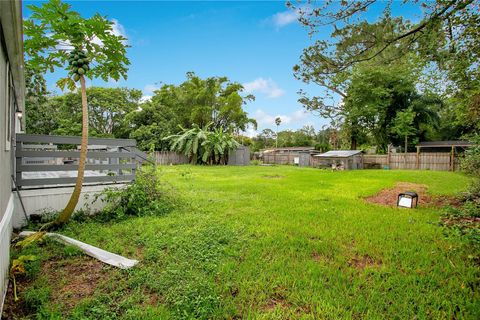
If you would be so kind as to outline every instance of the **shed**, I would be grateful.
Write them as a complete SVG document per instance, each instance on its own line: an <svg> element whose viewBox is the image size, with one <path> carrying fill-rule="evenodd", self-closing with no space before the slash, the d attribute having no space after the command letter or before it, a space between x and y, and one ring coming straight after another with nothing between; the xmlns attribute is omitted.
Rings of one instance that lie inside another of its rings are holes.
<svg viewBox="0 0 480 320"><path fill-rule="evenodd" d="M238 165L242 166L251 164L250 163L250 151L249 147L245 146L240 146L235 150L233 150L229 152L228 159L228 165Z"/></svg>
<svg viewBox="0 0 480 320"><path fill-rule="evenodd" d="M269 164L289 164L303 166L310 166L310 155L320 153L313 147L284 147L282 148L266 149L261 151L261 155L260 157L264 163Z"/></svg>
<svg viewBox="0 0 480 320"><path fill-rule="evenodd" d="M314 160L313 167L330 167L334 169L343 170L363 169L363 152L360 150L335 150L313 156Z"/></svg>

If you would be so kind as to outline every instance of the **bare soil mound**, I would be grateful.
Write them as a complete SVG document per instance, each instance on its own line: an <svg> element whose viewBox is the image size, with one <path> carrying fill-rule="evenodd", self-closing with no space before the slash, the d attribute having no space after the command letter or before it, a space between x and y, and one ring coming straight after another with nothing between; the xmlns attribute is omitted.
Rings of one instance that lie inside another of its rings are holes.
<svg viewBox="0 0 480 320"><path fill-rule="evenodd" d="M408 191L412 191L417 193L419 197L418 206L429 207L433 206L438 207L449 205L453 205L454 206L458 204L458 202L455 198L451 197L443 196L432 196L427 193L427 186L422 184L418 184L405 182L398 182L394 187L382 190L376 194L372 196L365 198L366 201L369 202L386 206L395 207L397 206L397 200L398 194L404 192Z"/></svg>

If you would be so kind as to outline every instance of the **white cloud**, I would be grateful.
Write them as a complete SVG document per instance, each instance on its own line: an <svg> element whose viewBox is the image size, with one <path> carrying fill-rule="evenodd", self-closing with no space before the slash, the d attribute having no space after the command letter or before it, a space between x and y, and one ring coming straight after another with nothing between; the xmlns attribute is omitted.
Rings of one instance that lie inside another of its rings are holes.
<svg viewBox="0 0 480 320"><path fill-rule="evenodd" d="M281 121L281 125L294 124L301 124L305 121L308 116L308 113L302 109L297 110L287 115L276 114L278 115L269 114L260 109L258 109L253 116L256 120L259 126L275 127L275 119L280 116Z"/></svg>
<svg viewBox="0 0 480 320"><path fill-rule="evenodd" d="M247 93L252 93L256 91L260 92L264 94L269 98L276 98L281 96L285 94L284 90L278 87L278 85L271 79L265 79L261 77L251 82L245 83L243 85Z"/></svg>
<svg viewBox="0 0 480 320"><path fill-rule="evenodd" d="M125 38L127 38L126 30L125 29L123 25L119 23L120 22L116 19L112 19L111 22L113 23L112 26L112 31L111 29L110 33L116 36L121 36ZM96 37L95 36L92 40L93 43L100 45L102 45L102 41ZM124 40L123 43L126 44L128 43L128 40Z"/></svg>
<svg viewBox="0 0 480 320"><path fill-rule="evenodd" d="M252 127L248 127L246 130L246 131L241 132L242 135L252 138L258 135L258 131L256 130Z"/></svg>
<svg viewBox="0 0 480 320"><path fill-rule="evenodd" d="M289 11L279 12L272 16L271 19L272 23L278 28L280 28L295 22L298 20L299 15L298 11L294 10L287 10Z"/></svg>
<svg viewBox="0 0 480 320"><path fill-rule="evenodd" d="M150 94L154 93L154 91L158 90L160 87L154 84L149 84L144 87L143 92L145 94Z"/></svg>
<svg viewBox="0 0 480 320"><path fill-rule="evenodd" d="M143 94L140 100L140 102L143 102L150 101L152 98L155 90L158 90L160 87L158 85L154 84L148 84L143 88L142 92Z"/></svg>
<svg viewBox="0 0 480 320"><path fill-rule="evenodd" d="M140 99L140 103L143 103L151 100L152 98L152 96L150 95L143 95Z"/></svg>
<svg viewBox="0 0 480 320"><path fill-rule="evenodd" d="M126 31L123 25L119 23L120 22L116 19L112 19L113 24L112 27L112 33L117 36L122 36L126 38L127 38L126 33Z"/></svg>

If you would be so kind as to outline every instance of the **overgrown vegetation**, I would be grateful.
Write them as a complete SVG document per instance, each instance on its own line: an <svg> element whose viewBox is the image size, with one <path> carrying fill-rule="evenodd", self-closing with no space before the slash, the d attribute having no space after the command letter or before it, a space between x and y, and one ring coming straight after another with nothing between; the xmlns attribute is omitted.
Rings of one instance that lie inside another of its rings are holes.
<svg viewBox="0 0 480 320"><path fill-rule="evenodd" d="M463 236L467 239L469 243L474 245L478 251L475 258L480 260L480 134L472 138L472 141L475 145L467 150L461 164L462 170L468 174L473 176L474 180L469 187L470 188L459 197L459 204L455 207L450 207L442 216L441 224L446 227L447 235L452 232Z"/></svg>
<svg viewBox="0 0 480 320"><path fill-rule="evenodd" d="M161 172L157 171L155 166L150 165L146 165L137 170L136 180L132 183L123 188L108 188L98 195L96 201L101 201L106 203L104 209L94 215L93 218L105 221L115 219L115 220L122 219L128 216L160 216L172 211L179 202L174 193L173 189L169 184L162 180Z"/></svg>

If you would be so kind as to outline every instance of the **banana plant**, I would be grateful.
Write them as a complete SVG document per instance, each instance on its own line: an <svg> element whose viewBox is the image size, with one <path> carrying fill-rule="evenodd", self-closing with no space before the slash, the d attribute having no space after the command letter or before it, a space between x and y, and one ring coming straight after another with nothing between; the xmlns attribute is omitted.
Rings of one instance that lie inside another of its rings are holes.
<svg viewBox="0 0 480 320"><path fill-rule="evenodd" d="M212 124L210 124L201 129L198 125L193 125L191 129L180 127L181 131L180 133L166 137L164 140L170 141L171 145L170 150L184 154L189 157L191 163L194 164L200 163L215 164L225 164L230 150L235 149L239 145L231 134L225 133L222 128L217 128L212 131L209 130Z"/></svg>

